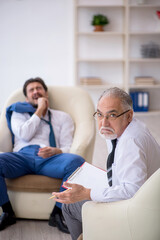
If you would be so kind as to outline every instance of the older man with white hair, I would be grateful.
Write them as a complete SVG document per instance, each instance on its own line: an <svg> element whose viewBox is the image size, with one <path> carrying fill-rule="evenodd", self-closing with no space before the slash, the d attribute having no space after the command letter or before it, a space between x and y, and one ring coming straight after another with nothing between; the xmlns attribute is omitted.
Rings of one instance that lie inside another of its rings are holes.
<svg viewBox="0 0 160 240"><path fill-rule="evenodd" d="M126 92L118 88L112 88L105 91L100 97L97 105L97 109L93 116L97 119L97 121L100 134L106 139L109 152L110 153L107 160L107 174L109 187L96 189L96 188L88 189L80 185L65 183L66 187L70 187L73 188L69 191L61 193L53 193L57 197L56 201L59 202L64 203L63 208L63 212L65 219L73 240L76 240L82 232L82 226L81 209L84 202L90 200L98 202L110 202L123 200L131 198L151 175L160 167L160 147L147 128L143 123L136 119L133 115L132 99Z"/></svg>

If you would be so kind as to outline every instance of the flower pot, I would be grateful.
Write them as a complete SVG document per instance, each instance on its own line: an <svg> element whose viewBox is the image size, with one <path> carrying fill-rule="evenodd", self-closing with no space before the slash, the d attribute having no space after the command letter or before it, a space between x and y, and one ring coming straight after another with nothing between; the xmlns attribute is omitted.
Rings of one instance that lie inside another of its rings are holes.
<svg viewBox="0 0 160 240"><path fill-rule="evenodd" d="M96 25L95 24L94 29L95 32L100 31L104 31L103 26L104 25Z"/></svg>

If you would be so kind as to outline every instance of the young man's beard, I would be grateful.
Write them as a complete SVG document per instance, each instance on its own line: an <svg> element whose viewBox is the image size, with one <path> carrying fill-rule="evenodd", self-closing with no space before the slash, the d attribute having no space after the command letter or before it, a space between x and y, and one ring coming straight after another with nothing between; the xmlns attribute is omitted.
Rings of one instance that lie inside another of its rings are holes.
<svg viewBox="0 0 160 240"><path fill-rule="evenodd" d="M42 95L38 93L39 94L35 94L33 97L33 101L36 97L36 99L43 97ZM38 108L38 104L33 102L31 103L30 103L34 108Z"/></svg>
<svg viewBox="0 0 160 240"><path fill-rule="evenodd" d="M30 103L34 108L37 108L38 106L38 104Z"/></svg>

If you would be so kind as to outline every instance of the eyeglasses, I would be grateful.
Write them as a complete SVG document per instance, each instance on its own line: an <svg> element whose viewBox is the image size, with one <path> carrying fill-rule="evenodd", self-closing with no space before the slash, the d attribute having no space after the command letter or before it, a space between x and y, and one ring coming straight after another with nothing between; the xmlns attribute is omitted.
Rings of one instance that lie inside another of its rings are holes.
<svg viewBox="0 0 160 240"><path fill-rule="evenodd" d="M114 113L110 113L106 115L103 115L103 114L99 112L95 112L93 115L93 116L96 120L100 120L100 122L103 118L104 120L104 116L108 121L110 121L114 120L126 113L130 111L130 109L126 111L121 113L121 114L118 115Z"/></svg>

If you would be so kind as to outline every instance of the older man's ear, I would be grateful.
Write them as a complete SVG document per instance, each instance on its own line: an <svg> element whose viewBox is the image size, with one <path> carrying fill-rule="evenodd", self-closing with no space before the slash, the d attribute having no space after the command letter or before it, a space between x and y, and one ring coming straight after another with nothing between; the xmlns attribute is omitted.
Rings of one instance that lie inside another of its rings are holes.
<svg viewBox="0 0 160 240"><path fill-rule="evenodd" d="M132 120L133 118L133 110L132 109L128 112L127 116L129 124Z"/></svg>

